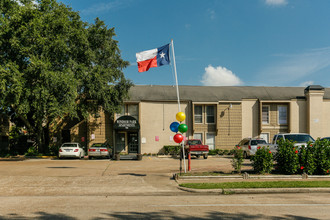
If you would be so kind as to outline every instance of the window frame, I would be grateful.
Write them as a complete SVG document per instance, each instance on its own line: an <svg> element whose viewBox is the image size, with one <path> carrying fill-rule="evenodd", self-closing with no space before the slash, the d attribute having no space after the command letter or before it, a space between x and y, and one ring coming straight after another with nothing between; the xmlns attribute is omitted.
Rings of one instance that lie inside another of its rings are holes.
<svg viewBox="0 0 330 220"><path fill-rule="evenodd" d="M270 105L262 105L262 115L261 116L262 120L262 124L265 125L269 125L270 123ZM268 119L267 117L267 122L264 121L263 113L264 113L263 109L264 107L267 108L267 113Z"/></svg>
<svg viewBox="0 0 330 220"><path fill-rule="evenodd" d="M288 123L288 106L286 105L278 105L277 107L278 117L277 119L278 125L287 125ZM280 121L283 119L280 119L280 108L282 108L285 107L286 111L286 117L285 122Z"/></svg>
<svg viewBox="0 0 330 220"><path fill-rule="evenodd" d="M215 141L216 137L216 134L213 132L207 132L206 135L205 140L205 144L209 146L209 150L214 150L215 148L216 142L215 144L216 140ZM210 147L210 145L207 140L208 140L208 135L209 135L212 134L213 136L213 148Z"/></svg>
<svg viewBox="0 0 330 220"><path fill-rule="evenodd" d="M194 105L194 123L197 124L202 124L203 122L203 105ZM201 114L200 115L196 115L196 107L200 107L201 109ZM196 120L196 116L198 116L202 119L201 120L200 122Z"/></svg>
<svg viewBox="0 0 330 220"><path fill-rule="evenodd" d="M203 140L203 133L201 132L195 132L193 135L193 139L199 139L195 137L195 134L200 134L201 135L201 139L200 139L202 143L204 143Z"/></svg>
<svg viewBox="0 0 330 220"><path fill-rule="evenodd" d="M216 109L214 105L205 105L205 115L206 119L205 120L205 124L215 124L216 116L215 118L216 113ZM209 114L208 116L208 110L207 112L208 107L212 107L213 109L213 122L208 122L208 118Z"/></svg>

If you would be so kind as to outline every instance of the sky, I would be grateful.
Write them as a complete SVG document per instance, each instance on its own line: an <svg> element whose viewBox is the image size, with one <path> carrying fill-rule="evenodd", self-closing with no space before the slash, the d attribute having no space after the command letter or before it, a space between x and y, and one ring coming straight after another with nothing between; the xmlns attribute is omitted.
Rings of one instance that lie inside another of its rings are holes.
<svg viewBox="0 0 330 220"><path fill-rule="evenodd" d="M282 86L305 87L309 85L319 85L330 88L330 0L188 0L92 0L58 0L71 7L75 11L79 11L82 20L92 24L97 16L110 28L114 27L121 54L123 59L130 62L130 66L123 70L125 77L133 81L134 85L175 85L173 55L170 65L153 68L146 72L139 73L136 61L136 53L160 47L173 41L175 56L175 60L179 85L210 86Z"/></svg>

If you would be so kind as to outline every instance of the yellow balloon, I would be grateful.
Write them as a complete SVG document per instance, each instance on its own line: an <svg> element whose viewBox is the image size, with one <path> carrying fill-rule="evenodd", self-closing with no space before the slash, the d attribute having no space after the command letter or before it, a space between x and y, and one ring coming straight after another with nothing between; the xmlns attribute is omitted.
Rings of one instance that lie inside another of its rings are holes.
<svg viewBox="0 0 330 220"><path fill-rule="evenodd" d="M181 122L185 120L186 116L183 112L178 112L176 115L176 119Z"/></svg>

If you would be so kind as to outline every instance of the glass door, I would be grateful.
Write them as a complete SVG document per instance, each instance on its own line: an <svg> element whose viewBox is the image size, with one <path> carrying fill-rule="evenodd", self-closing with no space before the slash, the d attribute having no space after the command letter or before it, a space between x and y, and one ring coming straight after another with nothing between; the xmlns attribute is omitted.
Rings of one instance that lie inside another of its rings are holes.
<svg viewBox="0 0 330 220"><path fill-rule="evenodd" d="M138 134L136 133L128 133L128 153L138 153Z"/></svg>
<svg viewBox="0 0 330 220"><path fill-rule="evenodd" d="M126 142L125 137L125 133L117 133L116 136L116 152L114 153L119 153L125 151Z"/></svg>

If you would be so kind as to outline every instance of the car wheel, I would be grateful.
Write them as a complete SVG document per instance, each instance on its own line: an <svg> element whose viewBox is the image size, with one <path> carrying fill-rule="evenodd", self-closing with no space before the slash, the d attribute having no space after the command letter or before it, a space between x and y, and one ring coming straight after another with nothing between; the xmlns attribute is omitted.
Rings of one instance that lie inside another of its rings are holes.
<svg viewBox="0 0 330 220"><path fill-rule="evenodd" d="M94 158L92 156L88 156L88 159L91 160Z"/></svg>
<svg viewBox="0 0 330 220"><path fill-rule="evenodd" d="M197 160L199 157L200 159L200 155L196 155Z"/></svg>
<svg viewBox="0 0 330 220"><path fill-rule="evenodd" d="M204 154L203 157L205 159L209 158L208 157L208 154Z"/></svg>

